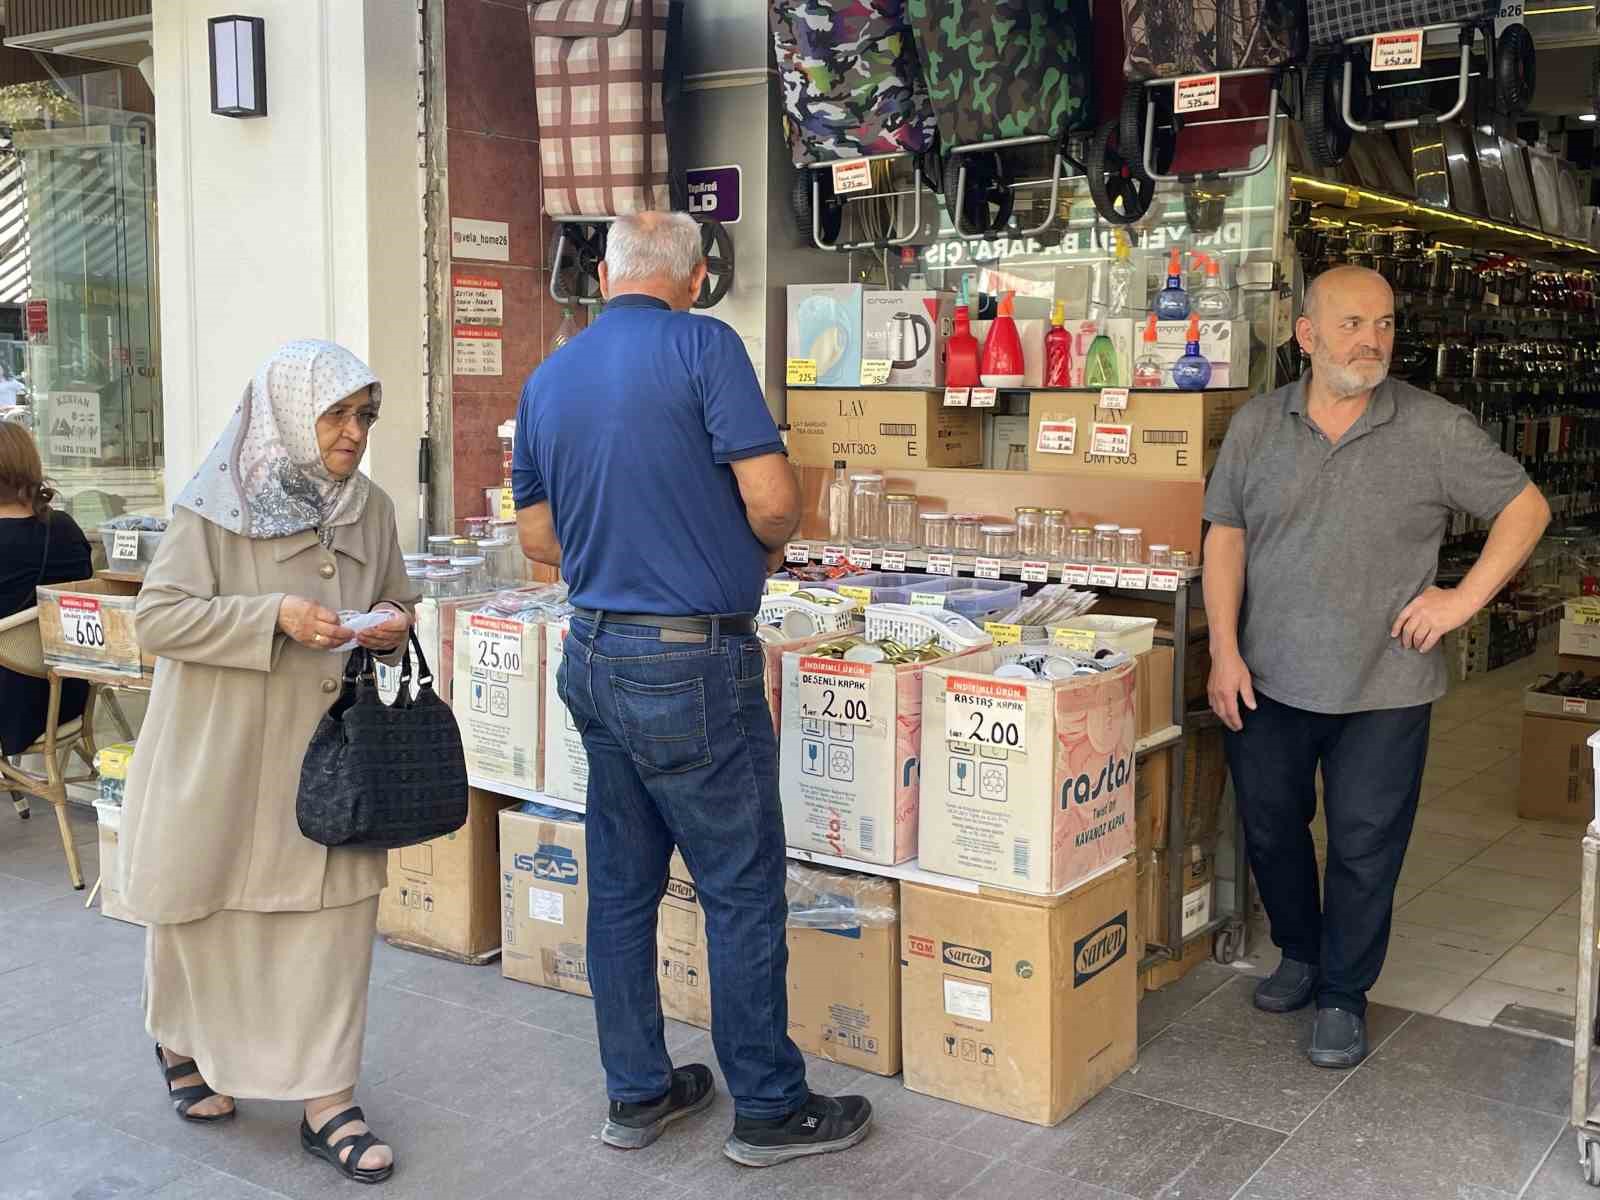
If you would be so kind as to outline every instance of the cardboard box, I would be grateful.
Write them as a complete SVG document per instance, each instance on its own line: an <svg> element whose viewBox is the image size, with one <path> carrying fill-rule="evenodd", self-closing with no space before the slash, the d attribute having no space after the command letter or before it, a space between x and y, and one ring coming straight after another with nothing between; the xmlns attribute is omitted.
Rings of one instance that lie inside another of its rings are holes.
<svg viewBox="0 0 1600 1200"><path fill-rule="evenodd" d="M543 790L543 751L546 639L543 625L463 609L454 610L454 701L452 706L462 738L468 772L479 781ZM491 671L488 663L515 665L516 671Z"/></svg>
<svg viewBox="0 0 1600 1200"><path fill-rule="evenodd" d="M877 390L838 391L791 389L787 392L788 453L795 465L828 467L841 458L854 467L906 468L925 467L978 467L982 465L982 409L943 406L943 392L896 392Z"/></svg>
<svg viewBox="0 0 1600 1200"><path fill-rule="evenodd" d="M906 861L918 854L918 821L925 663L900 665L848 662L790 651L783 656L782 725L780 739L780 783L788 845L887 866ZM804 717L803 709L817 707L824 689L835 693L841 716L848 700L852 713L866 712L865 721L837 722Z"/></svg>
<svg viewBox="0 0 1600 1200"><path fill-rule="evenodd" d="M1173 725L1173 675L1175 656L1172 646L1155 646L1135 658L1137 692L1138 736L1142 738Z"/></svg>
<svg viewBox="0 0 1600 1200"><path fill-rule="evenodd" d="M1600 660L1600 625L1575 622L1564 618L1559 625L1558 652L1563 655L1579 656ZM1596 662L1595 668L1600 668L1600 662Z"/></svg>
<svg viewBox="0 0 1600 1200"><path fill-rule="evenodd" d="M919 860L924 868L991 885L1041 895L1058 894L1135 849L1135 673L1131 664L1094 676L1032 681L993 678L993 669L1012 655L1005 650L981 650L953 662L928 665L923 677L921 757L923 766ZM966 740L981 718L985 723L977 740ZM1004 722L1005 737L994 734Z"/></svg>
<svg viewBox="0 0 1600 1200"><path fill-rule="evenodd" d="M1189 844L1178 862L1183 892L1182 926L1179 941L1186 943L1196 937L1201 929L1211 921L1215 907L1215 862L1216 848L1215 841ZM1166 904L1172 869L1171 856L1164 848L1156 847L1151 853L1147 869L1141 876L1138 912L1137 933L1141 946L1170 945L1171 934Z"/></svg>
<svg viewBox="0 0 1600 1200"><path fill-rule="evenodd" d="M546 794L577 804L587 804L588 761L582 738L569 711L558 695L558 671L563 658L563 640L567 632L568 622L547 622L544 626L544 681L545 697L542 715L543 774L541 788Z"/></svg>
<svg viewBox="0 0 1600 1200"><path fill-rule="evenodd" d="M1596 818L1593 759L1586 739L1600 729L1600 719L1549 716L1530 712L1523 717L1521 760L1521 781L1517 813L1524 820L1550 820L1586 823Z"/></svg>
<svg viewBox="0 0 1600 1200"><path fill-rule="evenodd" d="M1135 918L1135 864L1126 859L1062 896L1045 900L1016 895L968 895L912 884L902 887L902 979L904 1078L907 1089L1042 1125L1054 1125L1079 1108L1136 1062L1137 960L1130 927Z"/></svg>
<svg viewBox="0 0 1600 1200"><path fill-rule="evenodd" d="M984 419L984 468L992 470L1015 469L1026 470L1029 450L1029 418L1025 415L989 414ZM1013 447L1020 453L1020 462L1013 463Z"/></svg>
<svg viewBox="0 0 1600 1200"><path fill-rule="evenodd" d="M659 908L657 938L657 961L661 966L658 981L663 1013L669 1018L706 1029L711 1027L711 1003L708 948L703 911L699 905L697 888L680 854L675 850L670 863L668 885Z"/></svg>
<svg viewBox="0 0 1600 1200"><path fill-rule="evenodd" d="M135 606L140 584L93 578L81 581L39 586L36 590L39 628L45 664L74 667L137 678L154 672L155 658L142 652L136 635Z"/></svg>
<svg viewBox="0 0 1600 1200"><path fill-rule="evenodd" d="M1141 874L1145 870L1146 860L1156 847L1156 830L1159 823L1164 835L1171 777L1171 748L1149 754L1138 761L1135 777L1135 796L1136 858Z"/></svg>
<svg viewBox="0 0 1600 1200"><path fill-rule="evenodd" d="M1125 412L1099 409L1099 391L1035 393L1030 404L1030 470L1109 477L1202 481L1209 475L1233 415L1248 398L1246 391L1208 391L1199 393L1133 392ZM1075 444L1071 454L1038 451L1041 422L1075 421ZM1094 427L1098 424L1111 431L1125 430L1128 441L1126 458L1095 453Z"/></svg>
<svg viewBox="0 0 1600 1200"><path fill-rule="evenodd" d="M484 790L470 789L467 823L454 833L423 844L389 851L387 886L380 896L377 931L393 944L463 962L480 963L489 961L500 952L501 908L499 889L498 812L513 801Z"/></svg>
<svg viewBox="0 0 1600 1200"><path fill-rule="evenodd" d="M862 359L889 360L892 364L887 384L893 386L944 387L944 348L951 330L956 295L951 292L913 291L867 291L862 298ZM912 351L904 356L896 351Z"/></svg>
<svg viewBox="0 0 1600 1200"><path fill-rule="evenodd" d="M1219 831L1220 812L1227 781L1227 767L1224 736L1219 728L1186 730L1185 739L1183 798L1185 809L1184 838L1189 843L1210 841ZM1152 848L1164 849L1167 843L1168 811L1164 802L1156 807L1152 828Z"/></svg>
<svg viewBox="0 0 1600 1200"><path fill-rule="evenodd" d="M542 806L517 806L500 811L501 961L503 977L585 996L592 995L588 980L586 947L588 871L583 820L580 816Z"/></svg>
<svg viewBox="0 0 1600 1200"><path fill-rule="evenodd" d="M826 387L859 387L863 340L863 297L867 289L862 284L792 284L787 286L787 358L808 361L814 365L816 385Z"/></svg>
<svg viewBox="0 0 1600 1200"><path fill-rule="evenodd" d="M1249 387L1249 322L1241 319L1227 320L1204 320L1200 322L1200 353L1212 364L1212 377L1208 390ZM1156 355L1166 370L1163 387L1173 387L1171 368L1187 351L1188 320L1157 321ZM1132 362L1147 353L1143 337L1145 322L1120 317L1107 322L1109 334L1120 347L1125 337L1131 347Z"/></svg>
<svg viewBox="0 0 1600 1200"><path fill-rule="evenodd" d="M1179 958L1153 964L1142 976L1142 991L1157 991L1180 981L1201 964L1211 959L1214 941L1210 936L1195 939L1185 945Z"/></svg>
<svg viewBox="0 0 1600 1200"><path fill-rule="evenodd" d="M901 1030L899 885L892 880L789 863L788 867L790 915L788 930L788 1031L795 1044L805 1053L888 1077L899 1073L901 1066ZM795 923L806 909L825 911L832 924L825 928Z"/></svg>

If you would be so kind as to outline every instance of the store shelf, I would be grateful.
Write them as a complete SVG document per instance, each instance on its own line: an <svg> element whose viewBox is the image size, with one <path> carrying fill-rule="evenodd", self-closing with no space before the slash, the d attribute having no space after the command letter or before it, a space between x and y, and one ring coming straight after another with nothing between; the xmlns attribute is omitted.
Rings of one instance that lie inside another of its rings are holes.
<svg viewBox="0 0 1600 1200"><path fill-rule="evenodd" d="M1152 568L1147 564L1080 564L1080 570L1091 574L1067 576L1067 564L1030 560L1043 565L1042 579L1037 569L1024 579L1024 561L1019 559L998 560L998 578L1045 583L1070 582L1075 586L1104 591L1165 595L1176 594L1180 585L1192 584L1201 574L1200 568ZM787 565L797 565L801 560L828 564L849 560L859 567L898 570L928 571L929 552L921 549L887 552L897 556L889 567L884 568L885 549L826 545L821 542L797 542L787 544L785 558ZM970 553L952 554L951 572L955 577L977 577L977 556ZM1116 583L1096 582L1093 571L1117 572ZM1151 586L1153 580L1158 585L1164 577L1172 586ZM1164 573L1153 577L1151 572Z"/></svg>
<svg viewBox="0 0 1600 1200"><path fill-rule="evenodd" d="M471 787L500 795L531 802L579 814L586 812L585 805L554 797L536 790L498 781L492 781L468 774L468 782Z"/></svg>
<svg viewBox="0 0 1600 1200"><path fill-rule="evenodd" d="M981 887L974 881L923 870L915 859L896 865L881 865L789 846L786 850L789 859L815 865L829 867L936 887L969 894L977 894Z"/></svg>
<svg viewBox="0 0 1600 1200"><path fill-rule="evenodd" d="M1176 725L1170 725L1135 741L1135 759L1140 759L1153 752L1164 749L1181 741L1184 734L1183 727Z"/></svg>

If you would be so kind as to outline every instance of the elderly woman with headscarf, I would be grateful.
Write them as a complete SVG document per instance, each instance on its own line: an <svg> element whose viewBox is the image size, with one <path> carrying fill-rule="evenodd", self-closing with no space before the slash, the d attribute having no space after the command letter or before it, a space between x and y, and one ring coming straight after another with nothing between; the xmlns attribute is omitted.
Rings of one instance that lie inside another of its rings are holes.
<svg viewBox="0 0 1600 1200"><path fill-rule="evenodd" d="M303 1101L302 1145L353 1179L375 1183L393 1172L393 1152L370 1132L352 1099L359 1072L379 892L387 880L385 854L372 849L325 847L301 835L295 813L302 758L316 726L339 692L345 645L352 640L391 660L403 647L417 593L407 578L391 499L358 471L381 400L380 385L367 366L339 345L301 340L278 350L257 373L220 440L180 497L136 604L141 647L158 657L150 705L131 765L123 823L127 905L148 924L145 990L146 1022L178 1116L208 1122L233 1116L233 1097ZM392 619L354 636L338 614L392 607Z"/></svg>

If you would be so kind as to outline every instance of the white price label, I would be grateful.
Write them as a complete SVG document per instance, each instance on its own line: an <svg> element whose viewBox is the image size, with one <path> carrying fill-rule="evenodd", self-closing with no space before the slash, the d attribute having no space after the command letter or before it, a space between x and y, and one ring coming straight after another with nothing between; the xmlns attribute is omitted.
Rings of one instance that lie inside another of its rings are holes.
<svg viewBox="0 0 1600 1200"><path fill-rule="evenodd" d="M1129 394L1129 388L1103 388L1100 393L1099 402L1099 408L1116 411L1124 411L1128 408Z"/></svg>
<svg viewBox="0 0 1600 1200"><path fill-rule="evenodd" d="M1149 573L1147 568L1139 567L1124 567L1119 570L1117 587L1138 590L1147 590L1149 582Z"/></svg>
<svg viewBox="0 0 1600 1200"><path fill-rule="evenodd" d="M1076 427L1076 417L1063 420L1041 420L1036 445L1038 452L1072 455L1075 451Z"/></svg>
<svg viewBox="0 0 1600 1200"><path fill-rule="evenodd" d="M906 553L902 550L883 550L881 557L881 567L884 571L897 573L906 571Z"/></svg>
<svg viewBox="0 0 1600 1200"><path fill-rule="evenodd" d="M1157 568L1150 571L1149 588L1153 590L1168 592L1177 592L1180 579L1179 571Z"/></svg>
<svg viewBox="0 0 1600 1200"><path fill-rule="evenodd" d="M822 550L822 563L829 566L836 565L844 561L846 553L846 547L825 545Z"/></svg>
<svg viewBox="0 0 1600 1200"><path fill-rule="evenodd" d="M927 570L930 574L946 576L953 576L953 555L945 554L929 553L927 561ZM915 603L916 594L912 596ZM939 606L943 606L941 598Z"/></svg>
<svg viewBox="0 0 1600 1200"><path fill-rule="evenodd" d="M858 158L836 162L831 166L833 189L836 195L844 195L872 190L871 160Z"/></svg>
<svg viewBox="0 0 1600 1200"><path fill-rule="evenodd" d="M474 614L468 618L468 649L473 669L520 678L524 670L522 649L524 626L520 621Z"/></svg>
<svg viewBox="0 0 1600 1200"><path fill-rule="evenodd" d="M892 360L882 359L863 359L861 363L860 376L860 385L864 387L880 386L888 383L893 365Z"/></svg>
<svg viewBox="0 0 1600 1200"><path fill-rule="evenodd" d="M806 565L809 561L811 552L809 544L801 542L792 542L787 544L785 552L785 563Z"/></svg>
<svg viewBox="0 0 1600 1200"><path fill-rule="evenodd" d="M971 389L946 387L944 394L944 407L968 407Z"/></svg>
<svg viewBox="0 0 1600 1200"><path fill-rule="evenodd" d="M1001 575L1002 560L996 558L978 557L975 563L975 577L998 581Z"/></svg>
<svg viewBox="0 0 1600 1200"><path fill-rule="evenodd" d="M92 598L64 595L59 597L59 607L63 639L68 647L86 649L104 649L106 641L99 601Z"/></svg>
<svg viewBox="0 0 1600 1200"><path fill-rule="evenodd" d="M959 677L947 678L945 696L946 736L949 740L1017 751L1026 753L1027 687L1021 684Z"/></svg>
<svg viewBox="0 0 1600 1200"><path fill-rule="evenodd" d="M1569 714L1584 715L1587 711L1587 702L1581 698L1563 698L1563 712Z"/></svg>
<svg viewBox="0 0 1600 1200"><path fill-rule="evenodd" d="M971 389L970 396L970 407L995 407L997 390L995 388L981 387Z"/></svg>
<svg viewBox="0 0 1600 1200"><path fill-rule="evenodd" d="M1021 578L1026 582L1047 582L1049 575L1049 564L1042 561L1024 561L1021 565Z"/></svg>
<svg viewBox="0 0 1600 1200"><path fill-rule="evenodd" d="M863 568L872 568L874 551L870 548L864 547L850 547L847 554L848 561L851 565Z"/></svg>
<svg viewBox="0 0 1600 1200"><path fill-rule="evenodd" d="M1115 566L1092 565L1089 572L1089 586L1100 588L1113 588L1117 586L1119 577L1119 569Z"/></svg>
<svg viewBox="0 0 1600 1200"><path fill-rule="evenodd" d="M1198 112L1218 109L1220 105L1220 75L1212 74L1185 77L1175 80L1174 111L1178 113Z"/></svg>
<svg viewBox="0 0 1600 1200"><path fill-rule="evenodd" d="M854 725L871 725L871 664L816 657L802 657L798 671L798 700L801 716L807 719Z"/></svg>
<svg viewBox="0 0 1600 1200"><path fill-rule="evenodd" d="M1097 423L1093 424L1089 454L1102 457L1126 459L1131 456L1132 426L1128 424Z"/></svg>
<svg viewBox="0 0 1600 1200"><path fill-rule="evenodd" d="M1073 587L1088 587L1090 580L1090 566L1086 564L1079 564L1065 563L1062 568L1062 574L1063 582Z"/></svg>
<svg viewBox="0 0 1600 1200"><path fill-rule="evenodd" d="M136 560L139 556L140 536L137 530L117 530L114 535L111 558L119 561Z"/></svg>
<svg viewBox="0 0 1600 1200"><path fill-rule="evenodd" d="M1424 32L1421 28L1378 34L1372 41L1370 69L1375 72L1395 71L1415 68L1421 66Z"/></svg>

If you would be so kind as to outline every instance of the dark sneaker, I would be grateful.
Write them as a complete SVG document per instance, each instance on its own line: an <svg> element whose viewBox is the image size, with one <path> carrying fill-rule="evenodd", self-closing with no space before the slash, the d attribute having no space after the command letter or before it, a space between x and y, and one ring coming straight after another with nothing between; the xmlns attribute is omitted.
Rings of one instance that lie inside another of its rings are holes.
<svg viewBox="0 0 1600 1200"><path fill-rule="evenodd" d="M812 1092L807 1101L789 1117L767 1120L739 1117L724 1147L725 1154L735 1162L751 1167L767 1167L798 1158L844 1150L861 1142L868 1133L872 1116L870 1103L862 1096L827 1097Z"/></svg>
<svg viewBox="0 0 1600 1200"><path fill-rule="evenodd" d="M1336 1008L1324 1008L1317 1011L1308 1056L1313 1064L1322 1067L1341 1069L1353 1068L1362 1062L1368 1051L1364 1018L1345 1010Z"/></svg>
<svg viewBox="0 0 1600 1200"><path fill-rule="evenodd" d="M713 1075L707 1066L692 1064L674 1070L670 1091L656 1101L645 1103L611 1102L608 1118L601 1132L601 1140L607 1145L621 1149L640 1149L656 1141L668 1125L705 1109L714 1099Z"/></svg>
<svg viewBox="0 0 1600 1200"><path fill-rule="evenodd" d="M1272 1013L1286 1013L1303 1007L1311 1001L1319 976L1319 970L1316 966L1284 958L1273 974L1258 985L1254 994L1254 1004L1260 1010Z"/></svg>

